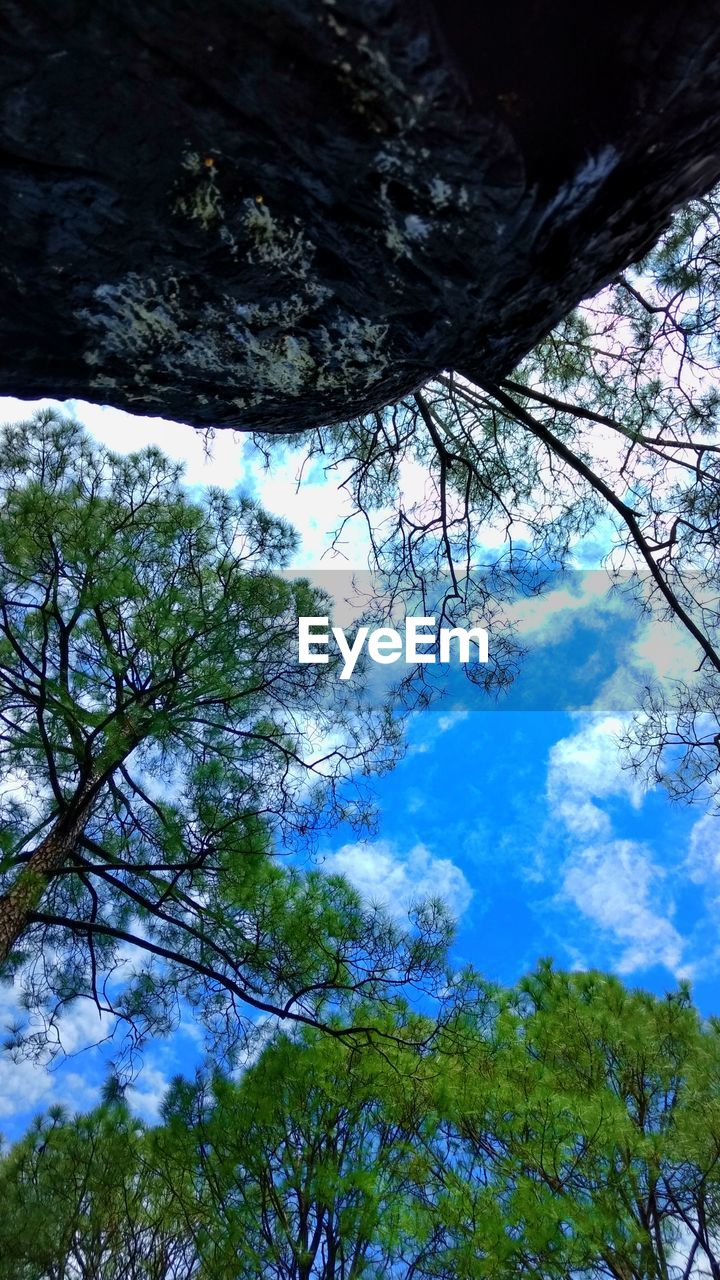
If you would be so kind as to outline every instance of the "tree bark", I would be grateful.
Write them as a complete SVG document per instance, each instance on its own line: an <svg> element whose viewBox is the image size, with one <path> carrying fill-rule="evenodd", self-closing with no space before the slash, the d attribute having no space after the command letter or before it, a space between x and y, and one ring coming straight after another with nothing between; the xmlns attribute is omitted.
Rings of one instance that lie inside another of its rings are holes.
<svg viewBox="0 0 720 1280"><path fill-rule="evenodd" d="M78 839L86 825L97 788L93 788L87 800L82 799L66 814L59 818L47 835L36 848L10 888L0 899L0 969L7 960L27 926L29 916L38 906L57 870L71 859Z"/></svg>
<svg viewBox="0 0 720 1280"><path fill-rule="evenodd" d="M0 195L5 233L0 268L0 391L25 397L79 397L208 426L292 432L351 417L397 399L443 368L498 380L576 303L649 247L678 203L708 188L720 176L720 0L682 7L674 0L607 0L602 7L565 0L472 4L465 0L157 0L55 0L0 0Z"/></svg>
<svg viewBox="0 0 720 1280"><path fill-rule="evenodd" d="M11 887L0 899L0 969L27 927L30 916L39 904L58 869L72 859L78 839L86 827L98 796L110 776L148 733L148 723L136 722L125 712L115 741L108 744L95 763L89 777L79 786L63 812L23 866Z"/></svg>

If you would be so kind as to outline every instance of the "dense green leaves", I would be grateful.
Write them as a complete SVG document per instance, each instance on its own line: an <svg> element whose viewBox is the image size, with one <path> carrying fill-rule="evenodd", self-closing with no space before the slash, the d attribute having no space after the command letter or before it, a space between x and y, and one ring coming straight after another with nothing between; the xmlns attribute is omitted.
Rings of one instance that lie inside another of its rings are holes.
<svg viewBox="0 0 720 1280"><path fill-rule="evenodd" d="M720 1042L715 1024L703 1025L684 991L658 999L598 973L565 974L544 965L513 990L490 989L479 981L460 1021L428 1052L395 1041L389 1052L354 1048L314 1031L272 1037L262 1054L241 1076L176 1080L166 1097L161 1125L144 1129L117 1101L86 1117L51 1116L38 1122L0 1163L8 1260L0 1274L31 1280L110 1276L155 1277L160 1255L170 1276L230 1280L380 1280L471 1280L512 1275L561 1280L572 1274L620 1280L670 1280L718 1271L720 1261Z"/></svg>
<svg viewBox="0 0 720 1280"><path fill-rule="evenodd" d="M6 1160L2 1172L2 1214L0 1218L0 1275L8 1280L34 1280L41 1275L57 1280L79 1276L95 1280L158 1280L191 1275L197 1254L194 1238L196 1223L184 1224L178 1213L174 1191L158 1175L149 1158L153 1139L125 1107L116 1105L70 1119L59 1107L38 1121Z"/></svg>

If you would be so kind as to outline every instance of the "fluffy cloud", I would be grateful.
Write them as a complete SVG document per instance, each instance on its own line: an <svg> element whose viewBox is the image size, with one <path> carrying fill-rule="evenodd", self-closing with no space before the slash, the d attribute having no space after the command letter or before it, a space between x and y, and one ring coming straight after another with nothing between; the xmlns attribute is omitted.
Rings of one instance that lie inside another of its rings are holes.
<svg viewBox="0 0 720 1280"><path fill-rule="evenodd" d="M184 478L187 484L231 489L246 480L247 460L250 444L247 437L226 429L211 435L184 424L160 418L135 415L113 407L95 405L80 401L71 401L60 408L76 417L92 434L94 438L115 452L122 454L140 450L149 445L154 445L170 458L183 463L185 468Z"/></svg>
<svg viewBox="0 0 720 1280"><path fill-rule="evenodd" d="M94 1059L91 1079L87 1073L69 1069L61 1058L58 1065L53 1065L49 1050L38 1059L21 1058L17 1061L5 1050L0 1055L0 1118L13 1134L22 1130L32 1114L56 1103L64 1105L71 1111L88 1109L98 1102L102 1079L101 1068ZM112 1030L113 1020L104 1017L101 1022L94 1003L84 1000L79 1000L65 1008L60 1024L63 1050L66 1055L75 1055L98 1042ZM0 1026L4 1032L23 1019L23 1011L17 1001L12 987L4 987L0 1001ZM17 1118L22 1123L9 1123Z"/></svg>
<svg viewBox="0 0 720 1280"><path fill-rule="evenodd" d="M698 652L696 644L685 630L676 622L653 618L641 627L633 643L631 656L640 668L650 667L654 676L662 681L667 679L692 681L698 665Z"/></svg>
<svg viewBox="0 0 720 1280"><path fill-rule="evenodd" d="M694 823L690 836L688 851L685 867L691 881L704 887L705 904L713 919L717 921L717 913L720 906L720 817L716 814L706 814Z"/></svg>
<svg viewBox="0 0 720 1280"><path fill-rule="evenodd" d="M24 421L39 407L53 407L84 424L97 441L123 455L151 444L185 466L185 482L192 486L214 486L225 489L243 488L257 493L266 509L283 517L303 531L298 563L317 563L328 550L329 535L353 512L350 497L334 480L329 483L322 466L306 468L301 488L297 483L304 449L273 451L273 469L267 473L262 459L247 435L224 429L212 434L196 430L186 424L132 414L116 408L72 400L61 402L47 399L28 403L8 396L0 399L0 421ZM364 567L370 540L363 520L355 520L346 526L338 553L344 568L351 563Z"/></svg>
<svg viewBox="0 0 720 1280"><path fill-rule="evenodd" d="M365 898L383 904L396 918L405 918L412 904L432 895L444 899L454 916L458 917L466 910L472 896L472 890L462 870L449 859L436 856L422 843L415 844L408 852L401 852L389 841L348 843L324 859L324 868L328 873L344 875Z"/></svg>
<svg viewBox="0 0 720 1280"><path fill-rule="evenodd" d="M170 1082L165 1073L154 1064L145 1062L138 1081L127 1090L126 1097L129 1105L135 1113L148 1123L154 1124L160 1120L160 1109Z"/></svg>
<svg viewBox="0 0 720 1280"><path fill-rule="evenodd" d="M609 817L594 801L615 796L626 798L637 809L643 801L644 787L640 780L628 770L622 768L618 748L618 740L625 727L624 720L615 716L605 716L592 720L576 733L557 742L550 751L547 788L549 802L553 816L561 821L570 834L581 838L604 839L610 835L611 826Z"/></svg>
<svg viewBox="0 0 720 1280"><path fill-rule="evenodd" d="M620 717L607 715L591 718L575 733L557 742L550 751L547 788L551 817L571 843L571 852L559 868L560 887L558 902L572 903L586 921L591 922L606 940L622 948L614 967L623 975L658 965L664 966L678 978L690 976L690 969L683 959L685 941L672 922L673 903L668 898L668 882L664 871L654 862L649 847L634 840L615 838L611 816L601 802L617 798L639 809L645 793L642 781L621 765L618 742L626 725Z"/></svg>
<svg viewBox="0 0 720 1280"><path fill-rule="evenodd" d="M444 733L454 728L456 724L463 722L470 714L468 708L460 704L454 704L450 711L438 717L437 726L439 733Z"/></svg>
<svg viewBox="0 0 720 1280"><path fill-rule="evenodd" d="M32 1114L39 1112L52 1105L64 1105L70 1112L91 1109L99 1100L99 1084L91 1085L84 1076L77 1072L66 1072L61 1075L54 1074L42 1065L27 1059L14 1062L7 1056L1 1056L0 1061L0 1119L4 1122L20 1116L25 1118L20 1126L11 1126L13 1135L20 1133Z"/></svg>
<svg viewBox="0 0 720 1280"><path fill-rule="evenodd" d="M582 571L577 570L563 585L535 596L521 598L506 610L507 619L515 624L519 635L543 645L555 644L567 638L578 623L602 627L604 616L621 612L625 606L620 598L610 592L611 579L608 573L600 570Z"/></svg>
<svg viewBox="0 0 720 1280"><path fill-rule="evenodd" d="M574 853L565 863L562 870L562 895L573 902L582 914L624 946L616 965L618 972L625 974L662 964L678 978L689 976L689 969L682 964L683 939L655 901L657 887L663 876L663 871L654 864L646 847L634 841L616 839L606 843L588 846Z"/></svg>

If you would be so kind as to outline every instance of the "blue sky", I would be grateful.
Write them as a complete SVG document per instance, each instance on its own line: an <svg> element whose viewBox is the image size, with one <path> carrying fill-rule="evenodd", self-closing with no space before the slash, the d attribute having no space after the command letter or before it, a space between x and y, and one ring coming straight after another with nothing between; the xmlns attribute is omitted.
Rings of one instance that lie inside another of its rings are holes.
<svg viewBox="0 0 720 1280"><path fill-rule="evenodd" d="M377 831L367 841L342 828L323 838L317 856L328 869L342 871L365 893L401 916L413 899L427 892L445 895L459 919L455 960L472 963L489 977L510 983L548 954L562 967L599 967L618 972L627 982L663 993L688 977L703 1014L720 1013L720 937L718 922L719 821L698 807L673 806L659 788L647 789L624 765L617 743L636 702L636 686L650 667L668 678L686 673L691 656L672 630L638 620L616 597L608 598L602 573L578 574L545 599L518 607L517 622L529 650L514 689L505 701L490 704L461 678L452 678L443 702L409 719L407 754L394 771L373 783L379 814ZM238 485L256 494L268 509L288 517L303 536L298 566L325 571L364 565L367 548L359 526L346 534L346 562L327 559L329 535L345 513L342 497L317 467L296 493L297 460L288 456L265 475L248 440L222 432L210 443L189 428L77 404L75 413L101 441L120 451L151 442L186 461L188 483ZM97 1015L87 1001L69 1012L65 1022L66 1056L51 1063L17 1063L0 1053L0 1130L10 1138L23 1130L30 1116L56 1100L82 1110L97 1101L109 1049L86 1048L98 1038ZM197 1062L200 1040L190 1022L170 1041L151 1043L130 1100L143 1115L153 1120L169 1078ZM0 403L0 420L23 420L32 407L8 400ZM12 992L0 992L0 1021L6 1024L13 1014Z"/></svg>

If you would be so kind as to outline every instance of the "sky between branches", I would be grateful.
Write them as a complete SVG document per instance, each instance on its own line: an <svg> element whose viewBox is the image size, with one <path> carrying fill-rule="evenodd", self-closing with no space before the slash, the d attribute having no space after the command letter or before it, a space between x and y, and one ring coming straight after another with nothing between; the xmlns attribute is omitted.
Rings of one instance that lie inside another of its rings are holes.
<svg viewBox="0 0 720 1280"><path fill-rule="evenodd" d="M445 896L460 921L454 959L471 962L487 976L511 983L542 955L552 955L559 967L597 967L617 972L628 982L662 992L688 977L702 1013L717 1012L720 989L720 929L717 910L718 822L698 808L674 807L657 788L648 791L621 764L617 741L628 706L627 675L651 667L663 677L687 672L693 656L676 633L634 618L600 593L596 568L602 548L602 527L576 549L577 564L587 571L546 599L527 602L517 614L529 651L515 689L505 703L490 704L458 687L440 704L411 718L407 756L391 774L374 782L380 812L378 832L365 842L341 828L325 840L317 856L329 870L340 871L370 897L384 900L400 915L418 894ZM186 465L186 483L242 489L294 524L302 539L296 566L305 570L366 569L368 542L360 520L345 527L340 554L328 554L331 536L349 510L348 499L316 459L296 486L301 453L284 452L268 473L249 438L221 431L211 440L185 426L79 403L62 405L113 451L129 452L151 442ZM99 1028L94 1007L82 1002L65 1017L65 1044L70 1056L52 1066L0 1059L0 1131L10 1138L22 1131L31 1115L55 1100L82 1110L96 1103L112 1044L84 1049L113 1027ZM190 1071L200 1052L195 1028L188 1022L169 1042L151 1044L130 1101L147 1119L154 1119L166 1084L177 1071ZM37 406L8 399L0 402L0 420L19 422ZM12 992L0 991L0 1023L13 1017ZM407 486L424 483L420 468L406 477Z"/></svg>

